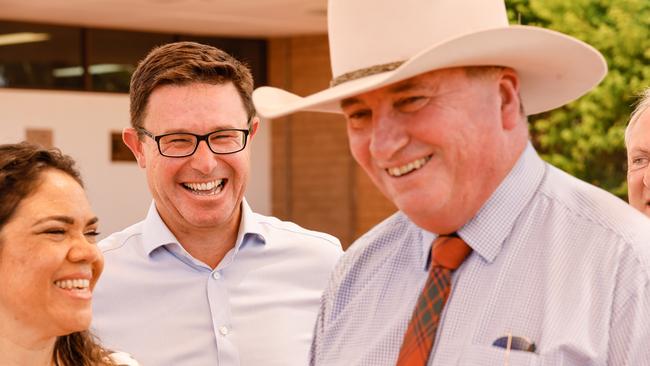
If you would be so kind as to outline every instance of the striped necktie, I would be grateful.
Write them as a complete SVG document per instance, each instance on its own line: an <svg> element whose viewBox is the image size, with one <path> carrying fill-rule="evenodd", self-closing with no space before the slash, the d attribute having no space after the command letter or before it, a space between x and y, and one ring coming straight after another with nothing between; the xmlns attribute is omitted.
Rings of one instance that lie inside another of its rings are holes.
<svg viewBox="0 0 650 366"><path fill-rule="evenodd" d="M450 292L451 279L452 271L459 267L472 250L456 233L449 236L440 236L432 243L431 258L431 266L428 278L416 304L400 350L397 366L425 366L429 358L435 339L441 313Z"/></svg>

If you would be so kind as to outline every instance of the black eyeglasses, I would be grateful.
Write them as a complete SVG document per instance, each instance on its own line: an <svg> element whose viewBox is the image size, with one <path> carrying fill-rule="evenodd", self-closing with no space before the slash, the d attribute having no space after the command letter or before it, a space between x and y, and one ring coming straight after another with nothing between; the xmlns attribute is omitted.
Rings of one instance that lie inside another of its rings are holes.
<svg viewBox="0 0 650 366"><path fill-rule="evenodd" d="M180 158L193 155L197 149L200 141L205 141L211 151L215 154L230 154L239 152L245 148L250 130L246 129L223 129L211 132L204 135L199 135L191 133L172 133L159 135L155 136L149 131L141 127L136 127L136 130L153 139L157 144L160 154L165 157Z"/></svg>

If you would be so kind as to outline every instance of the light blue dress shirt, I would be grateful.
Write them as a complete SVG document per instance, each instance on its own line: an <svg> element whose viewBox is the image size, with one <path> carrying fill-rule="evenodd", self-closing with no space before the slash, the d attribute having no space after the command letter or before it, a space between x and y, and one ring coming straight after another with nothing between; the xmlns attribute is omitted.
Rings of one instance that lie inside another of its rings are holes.
<svg viewBox="0 0 650 366"><path fill-rule="evenodd" d="M516 165L475 217L459 230L459 234L473 249L473 253L453 275L451 295L444 310L429 365L443 366L462 365L565 365L650 365L650 220L620 200L601 190L578 180L544 163L529 144ZM323 298L311 355L311 364L321 366L394 365L416 301L427 277L427 262L431 244L436 235L417 227L403 213L397 213L367 233L352 246L337 265ZM513 350L509 352L491 345L495 340L508 334L529 338L537 347L536 353Z"/></svg>
<svg viewBox="0 0 650 366"><path fill-rule="evenodd" d="M244 200L242 220L235 247L230 250L215 270L189 255L165 225L152 204L146 219L101 241L100 245L105 257L105 269L94 292L92 328L106 347L130 352L144 366L202 366L213 365L228 366L245 365L306 366L320 298L330 272L342 252L340 242L332 236L304 229L294 224L253 213Z"/></svg>

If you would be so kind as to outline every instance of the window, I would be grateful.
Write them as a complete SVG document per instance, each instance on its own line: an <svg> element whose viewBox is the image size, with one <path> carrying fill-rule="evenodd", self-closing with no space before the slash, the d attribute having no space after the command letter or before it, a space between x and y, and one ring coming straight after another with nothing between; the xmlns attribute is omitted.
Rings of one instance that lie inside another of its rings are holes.
<svg viewBox="0 0 650 366"><path fill-rule="evenodd" d="M0 26L0 87L59 89L66 89L79 90L84 88L82 72L83 68L81 46L81 29L77 28L1 21Z"/></svg>
<svg viewBox="0 0 650 366"><path fill-rule="evenodd" d="M128 93L131 75L138 63L153 47L178 40L193 41L211 45L220 48L246 63L250 67L257 86L266 84L266 71L267 41L259 39L246 39L180 35L158 33L86 28L5 21L0 20L0 87L76 90Z"/></svg>
<svg viewBox="0 0 650 366"><path fill-rule="evenodd" d="M88 68L91 81L91 91L128 92L130 79L139 61L154 47L174 41L173 35L97 29L88 29L87 34Z"/></svg>

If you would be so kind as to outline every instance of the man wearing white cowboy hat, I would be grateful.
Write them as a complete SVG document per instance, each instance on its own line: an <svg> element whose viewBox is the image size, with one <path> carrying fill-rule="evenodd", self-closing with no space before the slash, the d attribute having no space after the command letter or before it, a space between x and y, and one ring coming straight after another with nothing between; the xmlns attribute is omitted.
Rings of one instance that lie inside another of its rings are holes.
<svg viewBox="0 0 650 366"><path fill-rule="evenodd" d="M647 219L614 196L576 179L543 162L529 142L526 116L555 108L581 96L596 85L606 73L605 60L592 46L557 32L529 26L508 26L503 0L330 0L328 13L331 60L334 78L331 88L303 98L275 88L260 88L252 95L259 114L270 119L300 110L344 113L352 154L377 186L400 210L359 239L340 261L323 296L311 356L311 365L650 365L650 235Z"/></svg>

